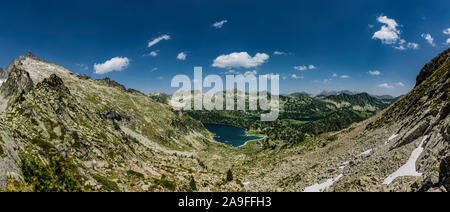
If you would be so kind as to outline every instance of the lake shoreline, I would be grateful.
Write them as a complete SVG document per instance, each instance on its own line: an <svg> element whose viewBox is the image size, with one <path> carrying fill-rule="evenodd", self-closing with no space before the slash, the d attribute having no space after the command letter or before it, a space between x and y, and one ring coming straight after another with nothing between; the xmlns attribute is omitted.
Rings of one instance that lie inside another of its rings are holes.
<svg viewBox="0 0 450 212"><path fill-rule="evenodd" d="M203 123L206 129L214 135L214 140L217 142L237 148L245 147L249 143L247 142L252 142L264 140L267 136L262 136L254 135L244 128L224 124L208 123Z"/></svg>

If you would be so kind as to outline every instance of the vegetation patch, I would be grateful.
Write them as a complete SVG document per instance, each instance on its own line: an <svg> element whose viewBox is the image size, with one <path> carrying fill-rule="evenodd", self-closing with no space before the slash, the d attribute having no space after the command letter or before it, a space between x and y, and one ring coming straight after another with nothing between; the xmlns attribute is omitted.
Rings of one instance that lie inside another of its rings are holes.
<svg viewBox="0 0 450 212"><path fill-rule="evenodd" d="M167 189L171 191L175 191L176 189L176 184L167 180L165 176L164 176L160 179L154 179L154 183L157 185Z"/></svg>
<svg viewBox="0 0 450 212"><path fill-rule="evenodd" d="M2 146L0 144L0 157L5 157L6 155L4 151Z"/></svg>
<svg viewBox="0 0 450 212"><path fill-rule="evenodd" d="M139 172L134 171L132 170L128 170L127 173L129 175L144 179L145 177L145 175Z"/></svg>
<svg viewBox="0 0 450 212"><path fill-rule="evenodd" d="M90 175L100 184L102 185L104 190L108 191L117 192L121 192L121 191L116 183L110 180L105 177L98 175L94 174Z"/></svg>
<svg viewBox="0 0 450 212"><path fill-rule="evenodd" d="M59 156L50 156L48 159L48 166L37 159L29 157L25 157L22 161L21 168L24 178L25 182L31 186L33 191L40 192L81 192L89 190L83 186L84 182L81 176L77 173L76 168L70 160Z"/></svg>
<svg viewBox="0 0 450 212"><path fill-rule="evenodd" d="M52 144L41 139L36 137L31 140L31 143L38 146L45 151L49 151L51 148L55 148L54 147Z"/></svg>

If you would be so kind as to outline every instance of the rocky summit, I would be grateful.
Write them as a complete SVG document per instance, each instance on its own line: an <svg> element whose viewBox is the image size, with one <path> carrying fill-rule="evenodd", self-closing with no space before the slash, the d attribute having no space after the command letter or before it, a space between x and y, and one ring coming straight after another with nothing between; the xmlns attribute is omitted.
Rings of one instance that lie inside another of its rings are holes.
<svg viewBox="0 0 450 212"><path fill-rule="evenodd" d="M167 104L169 96L162 94L145 95L109 79L100 80L74 73L61 66L42 60L30 53L16 59L4 70L0 70L0 191L92 191L115 192L138 191L376 191L446 191L450 189L449 113L450 71L449 48L423 68L417 79L417 86L410 92L399 99L374 97L367 94L351 94L345 92L314 97L302 93L281 97L285 120L270 125L258 124L249 124L248 120L240 120L231 114L222 114L216 111L191 114L174 110ZM250 130L254 134L266 135L263 140L249 142L245 146L236 148L216 142L213 135L205 129L202 123L208 120L240 126ZM324 118L310 122L295 120L303 108ZM326 127L334 122L337 127Z"/></svg>

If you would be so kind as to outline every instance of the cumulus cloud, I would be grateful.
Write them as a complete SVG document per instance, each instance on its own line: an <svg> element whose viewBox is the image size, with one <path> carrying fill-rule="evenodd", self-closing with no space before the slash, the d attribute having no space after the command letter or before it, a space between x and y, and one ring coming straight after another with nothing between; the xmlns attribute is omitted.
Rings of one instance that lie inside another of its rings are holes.
<svg viewBox="0 0 450 212"><path fill-rule="evenodd" d="M276 51L272 54L277 55L284 55L287 53L280 51Z"/></svg>
<svg viewBox="0 0 450 212"><path fill-rule="evenodd" d="M225 24L229 21L227 20L223 20L218 22L217 22L213 24L213 28L214 27L218 29L222 28L224 25Z"/></svg>
<svg viewBox="0 0 450 212"><path fill-rule="evenodd" d="M342 75L341 78L343 79L347 79L351 77L347 75L346 75Z"/></svg>
<svg viewBox="0 0 450 212"><path fill-rule="evenodd" d="M306 66L295 66L294 69L300 71L304 71L308 69L308 67Z"/></svg>
<svg viewBox="0 0 450 212"><path fill-rule="evenodd" d="M450 28L448 28L444 30L443 29L443 33L447 35L450 35Z"/></svg>
<svg viewBox="0 0 450 212"><path fill-rule="evenodd" d="M378 70L371 71L371 69L368 73L373 76L377 76L381 75L381 72Z"/></svg>
<svg viewBox="0 0 450 212"><path fill-rule="evenodd" d="M314 65L308 65L310 66L303 65L305 66L295 66L294 69L300 71L312 70L317 69Z"/></svg>
<svg viewBox="0 0 450 212"><path fill-rule="evenodd" d="M391 89L395 87L387 83L383 83L383 84L378 85L378 87L383 88Z"/></svg>
<svg viewBox="0 0 450 212"><path fill-rule="evenodd" d="M372 38L373 39L378 39L382 41L382 43L387 44L395 44L400 38L400 34L401 34L400 30L397 29L398 25L398 23L393 19L391 19L386 16L379 16L377 19L378 22L384 24L379 31L375 32Z"/></svg>
<svg viewBox="0 0 450 212"><path fill-rule="evenodd" d="M185 61L187 57L187 54L183 52L182 52L178 54L177 57L178 60L182 60Z"/></svg>
<svg viewBox="0 0 450 212"><path fill-rule="evenodd" d="M252 71L248 71L243 74L246 76L253 75L257 75L258 73L258 71L256 70Z"/></svg>
<svg viewBox="0 0 450 212"><path fill-rule="evenodd" d="M159 52L159 50L155 50L157 51L153 51L148 54L150 56L154 57L158 56Z"/></svg>
<svg viewBox="0 0 450 212"><path fill-rule="evenodd" d="M380 16L376 19L379 23L383 24L380 30L374 33L374 34L371 39L376 39L381 40L382 44L393 45L397 45L393 47L398 50L400 50L415 49L413 50L419 49L419 45L415 43L409 42L401 38L401 31L398 29L399 25L394 19L391 19L386 16Z"/></svg>
<svg viewBox="0 0 450 212"><path fill-rule="evenodd" d="M450 39L449 37L446 41L446 44L450 44Z"/></svg>
<svg viewBox="0 0 450 212"><path fill-rule="evenodd" d="M416 50L419 49L419 44L415 43L409 42L407 45L408 48Z"/></svg>
<svg viewBox="0 0 450 212"><path fill-rule="evenodd" d="M213 67L224 68L252 68L257 67L265 63L270 57L270 56L264 53L257 53L254 57L250 56L247 52L242 52L238 53L232 53L228 55L222 55L218 57L214 60Z"/></svg>
<svg viewBox="0 0 450 212"><path fill-rule="evenodd" d="M293 74L292 73L291 78L296 79L304 79L304 76L299 76L295 74Z"/></svg>
<svg viewBox="0 0 450 212"><path fill-rule="evenodd" d="M332 76L333 77L337 77L340 76L336 73L333 73Z"/></svg>
<svg viewBox="0 0 450 212"><path fill-rule="evenodd" d="M399 82L395 84L397 85L395 86L404 87L405 87L405 84L401 82Z"/></svg>
<svg viewBox="0 0 450 212"><path fill-rule="evenodd" d="M433 46L436 46L434 42L434 38L429 34L425 33L421 35L423 39L424 38L431 46L435 47Z"/></svg>
<svg viewBox="0 0 450 212"><path fill-rule="evenodd" d="M121 71L127 67L129 66L130 61L128 58L124 57L115 57L111 59L102 64L96 64L94 65L94 69L96 74L105 74L114 71Z"/></svg>
<svg viewBox="0 0 450 212"><path fill-rule="evenodd" d="M161 35L161 36L153 40L148 43L148 47L151 47L155 45L164 40L169 40L171 39L170 35L168 35L164 34L166 35Z"/></svg>

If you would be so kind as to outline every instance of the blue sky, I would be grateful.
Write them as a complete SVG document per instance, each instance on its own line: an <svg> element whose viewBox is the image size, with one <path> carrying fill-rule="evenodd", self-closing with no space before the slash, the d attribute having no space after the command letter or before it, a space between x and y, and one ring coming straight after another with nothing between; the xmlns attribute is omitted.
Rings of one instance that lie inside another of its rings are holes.
<svg viewBox="0 0 450 212"><path fill-rule="evenodd" d="M304 91L317 94L324 90L340 90L363 91L375 94L401 95L414 87L416 76L425 63L450 46L447 42L450 36L446 29L450 28L450 2L446 0L422 1L363 1L359 0L325 1L213 0L121 1L110 0L106 1L67 1L3 0L0 10L0 67L4 68L16 57L30 51L41 58L62 65L75 72L86 74L95 78L109 77L127 86L146 92L172 92L177 89L169 87L172 77L178 74L192 75L194 66L202 66L205 74L222 74L231 70L241 73L256 70L258 74L278 73L281 77L281 93Z"/></svg>

